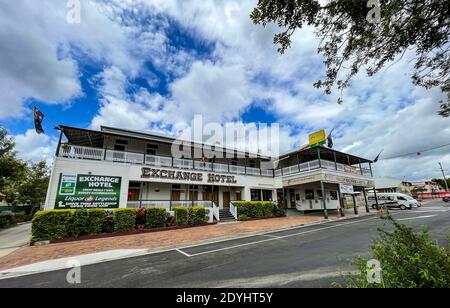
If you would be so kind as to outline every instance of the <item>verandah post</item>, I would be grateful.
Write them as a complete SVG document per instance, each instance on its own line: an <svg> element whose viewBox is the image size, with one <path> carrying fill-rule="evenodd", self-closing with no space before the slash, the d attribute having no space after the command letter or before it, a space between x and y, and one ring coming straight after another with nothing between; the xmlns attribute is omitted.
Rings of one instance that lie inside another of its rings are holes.
<svg viewBox="0 0 450 308"><path fill-rule="evenodd" d="M321 189L322 198L324 214L324 218L327 219L328 219L328 214L326 204L326 195L324 187L324 185L323 181L320 181Z"/></svg>

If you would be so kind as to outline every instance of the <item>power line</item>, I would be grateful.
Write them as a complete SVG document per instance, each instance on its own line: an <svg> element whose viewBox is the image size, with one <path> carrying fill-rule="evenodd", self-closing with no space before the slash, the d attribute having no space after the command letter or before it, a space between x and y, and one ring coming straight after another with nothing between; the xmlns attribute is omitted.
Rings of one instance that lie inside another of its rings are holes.
<svg viewBox="0 0 450 308"><path fill-rule="evenodd" d="M415 154L427 152L442 148L449 146L450 146L450 143L449 143L438 146L432 147L433 148L428 148L423 150L419 150L419 151L402 154L389 157L384 158L380 158L380 160L388 160L403 157L413 155Z"/></svg>

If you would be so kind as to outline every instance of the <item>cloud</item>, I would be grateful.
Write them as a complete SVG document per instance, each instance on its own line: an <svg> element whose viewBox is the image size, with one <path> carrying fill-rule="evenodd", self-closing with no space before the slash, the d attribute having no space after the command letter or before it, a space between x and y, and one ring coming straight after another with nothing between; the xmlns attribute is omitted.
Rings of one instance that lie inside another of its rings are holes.
<svg viewBox="0 0 450 308"><path fill-rule="evenodd" d="M37 134L34 130L30 129L23 134L16 135L12 136L15 140L16 146L15 150L16 150L20 159L27 161L38 162L43 160L47 162L47 164L51 164L52 161L55 154L55 150L57 145L57 141L44 134Z"/></svg>
<svg viewBox="0 0 450 308"><path fill-rule="evenodd" d="M90 1L82 1L82 22L78 24L69 24L66 19L67 12L66 1L54 0L49 0L38 3L28 0L2 2L0 13L0 39L2 43L0 47L0 78L2 82L0 86L0 119L15 117L22 117L27 111L23 103L28 99L35 99L50 104L64 104L83 95L79 79L81 74L76 58L78 53L96 60L114 64L129 74L136 74L140 64L138 58L134 58L130 55L126 39L125 30L112 21L101 11L101 7Z"/></svg>

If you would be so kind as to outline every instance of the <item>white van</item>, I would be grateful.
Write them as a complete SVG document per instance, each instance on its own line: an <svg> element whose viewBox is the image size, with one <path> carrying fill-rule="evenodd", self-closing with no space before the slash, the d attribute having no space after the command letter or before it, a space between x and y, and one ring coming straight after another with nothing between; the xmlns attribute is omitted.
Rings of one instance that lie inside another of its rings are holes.
<svg viewBox="0 0 450 308"><path fill-rule="evenodd" d="M392 207L399 208L403 210L410 209L414 206L419 207L421 206L420 202L419 202L410 196L405 194L399 193L377 193L378 204L381 206L384 205L387 207ZM372 208L376 208L375 194L369 193L368 197L368 201Z"/></svg>

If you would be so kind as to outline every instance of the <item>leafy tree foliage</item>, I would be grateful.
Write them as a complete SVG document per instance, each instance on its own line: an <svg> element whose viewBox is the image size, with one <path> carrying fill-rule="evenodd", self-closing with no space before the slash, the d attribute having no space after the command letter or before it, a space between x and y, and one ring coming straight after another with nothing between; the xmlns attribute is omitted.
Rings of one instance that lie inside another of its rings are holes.
<svg viewBox="0 0 450 308"><path fill-rule="evenodd" d="M259 0L258 5L251 14L252 22L264 25L274 22L284 30L275 36L274 43L280 45L279 52L284 53L291 45L291 37L295 31L308 25L315 27L316 33L320 40L318 50L324 57L326 72L324 79L317 81L314 85L329 94L336 88L341 91L348 86L351 79L361 70L365 70L369 76L373 76L389 63L400 59L408 52L415 52L415 64L411 76L413 83L426 88L440 87L442 91L448 94L448 100L440 102L441 106L440 115L448 117L450 113L450 46L449 42L450 24L450 0L330 0L326 1L314 0ZM380 19L375 19L374 2L379 4ZM338 103L343 102L340 97Z"/></svg>
<svg viewBox="0 0 450 308"><path fill-rule="evenodd" d="M45 161L37 163L25 162L17 158L16 153L14 150L15 144L13 139L9 137L6 127L0 126L0 191L6 195L6 200L11 204L26 204L31 205L37 209L44 200L47 189L49 177L49 170Z"/></svg>

